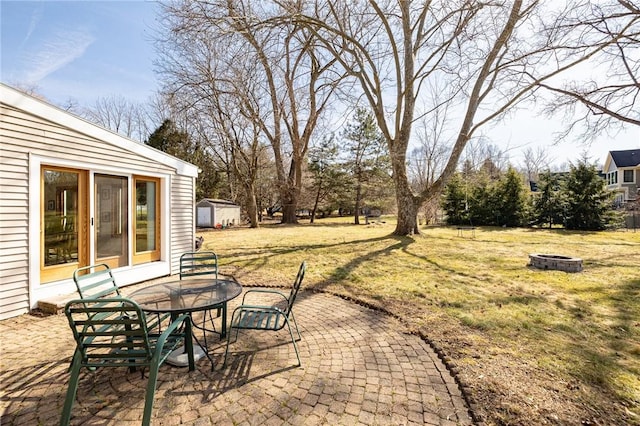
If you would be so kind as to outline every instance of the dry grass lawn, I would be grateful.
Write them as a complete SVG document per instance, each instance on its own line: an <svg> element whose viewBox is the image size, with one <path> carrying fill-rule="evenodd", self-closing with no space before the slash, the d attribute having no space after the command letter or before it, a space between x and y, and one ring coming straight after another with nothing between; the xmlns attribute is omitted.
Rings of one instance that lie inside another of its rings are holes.
<svg viewBox="0 0 640 426"><path fill-rule="evenodd" d="M640 424L640 233L618 231L593 233L546 230L478 228L473 239L468 232L461 238L455 228L429 228L414 238L392 236L393 217L383 223L356 226L348 223L348 219L328 219L298 226L267 226L256 230L241 228L200 233L205 237L204 248L218 252L223 270L246 284L289 285L302 259L309 263L305 286L336 293L380 307L403 319L409 329L424 336L447 355L461 382L467 386L478 415L489 424L580 424L587 425ZM527 266L529 253L560 254L583 258L585 271L579 273L537 270Z"/></svg>

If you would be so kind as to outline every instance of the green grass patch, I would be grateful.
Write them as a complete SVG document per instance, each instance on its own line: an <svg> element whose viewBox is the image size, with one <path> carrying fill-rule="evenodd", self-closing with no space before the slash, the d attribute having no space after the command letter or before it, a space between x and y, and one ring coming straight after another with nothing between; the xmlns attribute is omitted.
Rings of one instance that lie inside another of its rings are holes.
<svg viewBox="0 0 640 426"><path fill-rule="evenodd" d="M304 285L354 297L385 308L406 319L409 326L421 329L464 366L472 370L486 354L500 353L514 360L514 365L532 365L545 375L567 383L577 383L584 389L598 390L592 398L586 390L575 398L597 407L614 407L640 416L640 234L628 232L571 232L557 229L546 230L478 228L475 238L459 237L455 228L428 228L414 238L393 236L393 218L383 218L387 224L351 226L352 218L318 220L313 224L290 226L274 225L255 230L243 228L205 232L204 249L215 250L224 271L226 267L242 283L289 286L301 261L307 260L308 270ZM529 253L559 254L583 258L584 271L579 273L537 270L527 266Z"/></svg>

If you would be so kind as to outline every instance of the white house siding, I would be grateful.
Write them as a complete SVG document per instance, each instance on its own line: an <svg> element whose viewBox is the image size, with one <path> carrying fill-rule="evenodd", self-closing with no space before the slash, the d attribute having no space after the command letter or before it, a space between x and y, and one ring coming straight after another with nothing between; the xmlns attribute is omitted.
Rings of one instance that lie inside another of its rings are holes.
<svg viewBox="0 0 640 426"><path fill-rule="evenodd" d="M0 320L29 311L28 262L28 154L17 144L9 143L6 137L8 132L5 128L5 117L8 113L4 107L0 110L0 282L2 290L0 294Z"/></svg>
<svg viewBox="0 0 640 426"><path fill-rule="evenodd" d="M38 252L40 246L30 247L29 191L30 187L29 176L35 176L30 169L31 159L38 158L41 164L47 164L89 169L97 172L135 174L169 177L171 196L171 221L165 229L171 234L165 241L172 247L167 260L171 266L171 273L177 270L173 265L181 252L192 247L195 234L193 215L193 193L194 177L179 175L172 166L144 157L137 153L57 124L4 103L2 98L0 105L0 319L26 313L34 303L29 294L33 271L29 263L29 252ZM39 219L40 205L32 206ZM180 163L179 167L188 167L195 168L187 163ZM156 152L151 152L151 156L159 157Z"/></svg>
<svg viewBox="0 0 640 426"><path fill-rule="evenodd" d="M36 117L2 105L2 125L1 129L3 156L5 148L11 150L12 144L14 152L24 158L28 158L29 154L52 158L59 160L76 162L80 161L79 166L85 163L97 167L103 166L108 169L119 168L123 169L127 168L147 172L174 172L168 167L157 163L153 163L137 154L86 136Z"/></svg>
<svg viewBox="0 0 640 426"><path fill-rule="evenodd" d="M172 180L171 219L172 240L171 247L172 245L171 267L172 273L179 273L179 260L181 253L194 250L195 234L194 199L195 195L195 179L187 176L177 176Z"/></svg>

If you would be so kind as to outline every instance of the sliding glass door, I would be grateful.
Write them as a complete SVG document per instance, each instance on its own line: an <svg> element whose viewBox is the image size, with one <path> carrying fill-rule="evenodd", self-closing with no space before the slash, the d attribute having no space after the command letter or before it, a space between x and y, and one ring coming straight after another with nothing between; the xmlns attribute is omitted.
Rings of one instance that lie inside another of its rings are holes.
<svg viewBox="0 0 640 426"><path fill-rule="evenodd" d="M75 269L92 264L103 263L116 268L161 260L161 179L152 177L131 175L123 176L104 174L73 168L43 165L41 169L40 254L40 280L43 284L71 278Z"/></svg>
<svg viewBox="0 0 640 426"><path fill-rule="evenodd" d="M112 268L128 265L128 181L127 177L97 174L94 177L95 190L94 194L95 204L94 218L95 222L95 262L108 264Z"/></svg>
<svg viewBox="0 0 640 426"><path fill-rule="evenodd" d="M88 219L87 198L87 181L88 175L86 171L54 167L43 167L41 171L41 260L40 265L42 282L49 282L70 277L76 268L86 263L87 257L86 232Z"/></svg>

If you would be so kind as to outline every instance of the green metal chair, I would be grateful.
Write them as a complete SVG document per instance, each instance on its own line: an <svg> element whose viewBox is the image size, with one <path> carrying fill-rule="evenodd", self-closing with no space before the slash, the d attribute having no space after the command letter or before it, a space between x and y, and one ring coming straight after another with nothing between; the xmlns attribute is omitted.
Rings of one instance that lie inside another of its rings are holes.
<svg viewBox="0 0 640 426"><path fill-rule="evenodd" d="M121 294L110 267L103 263L79 268L74 271L73 278L79 294L82 299L89 298L112 297L121 296Z"/></svg>
<svg viewBox="0 0 640 426"><path fill-rule="evenodd" d="M306 262L302 262L299 269L288 297L280 292L272 290L252 289L247 291L243 297L241 305L234 309L230 325L225 352L224 366L226 365L231 335L235 328L236 334L234 342L237 338L239 330L255 330L278 331L287 326L296 354L299 367L301 364L299 353L290 323L290 319L294 323L299 341L301 337L295 317L292 309L305 274L306 268ZM247 304L247 295L260 294L274 295L279 303L269 306ZM277 305L285 306L284 308Z"/></svg>
<svg viewBox="0 0 640 426"><path fill-rule="evenodd" d="M181 255L180 260L180 279L187 277L214 276L216 280L218 277L218 257L213 251L199 251L197 252L187 252Z"/></svg>
<svg viewBox="0 0 640 426"><path fill-rule="evenodd" d="M134 301L121 297L114 298L88 298L69 301L64 308L76 342L76 349L74 354L69 385L60 422L61 426L69 425L73 405L76 396L80 372L83 367L93 368L110 367L149 367L149 375L145 397L145 403L142 424L149 425L152 411L158 372L160 366L171 352L183 344L188 355L189 370L193 371L195 367L193 352L191 321L188 315L179 316L160 334L150 333L145 320L145 314Z"/></svg>
<svg viewBox="0 0 640 426"><path fill-rule="evenodd" d="M180 260L180 279L189 278L203 278L212 277L217 280L219 267L217 255L212 251L199 251L195 252L187 252L181 255ZM215 332L215 328L214 319L227 314L225 304L220 304L203 313L203 321L202 330L208 330L205 326L208 317L212 325ZM214 309L216 311L216 315L211 314ZM206 333L205 335L205 346L206 344Z"/></svg>
<svg viewBox="0 0 640 426"><path fill-rule="evenodd" d="M73 274L73 279L76 285L77 290L81 299L88 299L110 297L122 297L121 293L110 268L107 264L101 263L102 264L90 265L76 269ZM168 314L156 314L153 319L148 319L148 328L153 328L158 327L158 331L161 331L162 323L171 316Z"/></svg>

